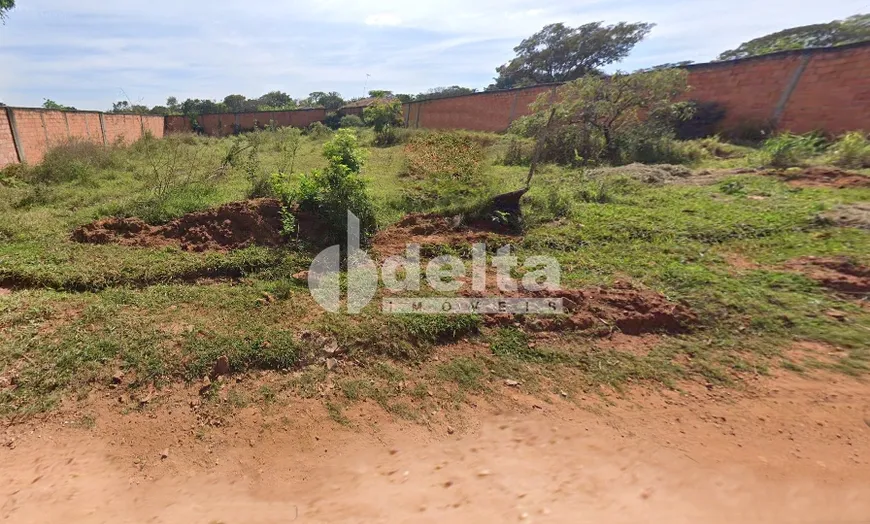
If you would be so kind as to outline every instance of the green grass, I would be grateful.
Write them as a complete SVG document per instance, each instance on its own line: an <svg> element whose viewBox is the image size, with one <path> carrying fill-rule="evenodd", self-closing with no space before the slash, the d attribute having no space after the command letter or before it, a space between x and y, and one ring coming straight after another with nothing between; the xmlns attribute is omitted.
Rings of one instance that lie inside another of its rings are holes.
<svg viewBox="0 0 870 524"><path fill-rule="evenodd" d="M208 372L218 356L228 355L233 373L265 369L295 373L281 388L250 397L257 402L271 402L284 391L310 398L320 397L325 383L335 381L327 408L337 422L348 423L343 411L350 403L371 400L401 419L425 420L430 395L451 399L490 394L505 379L518 380L530 393L569 392L643 382L673 385L684 379L736 385L744 374L766 373L770 367L807 368L784 359L782 351L797 339L825 342L846 350L838 362L818 365L849 374L865 374L870 362L870 313L852 300L832 293L806 277L782 269L783 262L800 256L849 256L870 265L870 231L833 227L817 216L838 205L870 201L870 189L795 189L770 176L734 175L710 185L650 184L622 175L596 175L584 170L543 165L523 203L525 234L513 241L517 256L552 255L561 263L563 287L601 286L623 279L658 290L672 300L684 301L700 317L691 334L665 337L646 355L600 346L596 339L564 334L544 343L514 327L488 328L480 316L383 315L374 303L360 315L323 313L293 274L307 268L314 252L254 248L224 253L188 253L175 248L141 248L76 244L69 239L73 228L103 216L144 214L154 222L245 197L251 188L246 172L232 167L206 189L181 190L157 201L139 175L146 159L134 149L118 148L109 161L87 164L51 177L0 176L0 286L16 290L0 296L0 376L16 375L17 387L0 389L0 415L20 416L52 409L64 396L108 384L115 369L124 369L131 389L198 379ZM372 149L362 175L368 181L381 228L398 221L407 210L444 211L443 203L407 202L404 145ZM504 153L505 139L483 134L472 138L487 148L481 175L501 191L522 187L527 167L495 164ZM697 145L710 153L697 167L709 168L747 166L758 162L758 150L703 140ZM356 366L327 374L317 347L300 339L304 330L332 336ZM464 339L489 346L489 355L434 359L441 345ZM295 163L297 173L323 167L322 140L304 139ZM233 139L189 137L187 147L204 149L201 157L209 161L224 154ZM268 136L256 167L268 174L283 162L274 137ZM758 265L741 271L727 263L735 253ZM463 246L427 246L427 256L462 251ZM845 312L849 321L841 322L825 314L830 308Z"/></svg>

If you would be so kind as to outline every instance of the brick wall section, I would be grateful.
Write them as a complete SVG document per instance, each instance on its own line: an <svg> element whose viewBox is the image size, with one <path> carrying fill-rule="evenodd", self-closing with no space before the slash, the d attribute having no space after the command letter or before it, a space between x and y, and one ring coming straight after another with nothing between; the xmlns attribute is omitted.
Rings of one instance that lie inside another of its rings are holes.
<svg viewBox="0 0 870 524"><path fill-rule="evenodd" d="M721 103L726 109L726 117L720 125L723 131L745 123L769 123L779 116L778 129L801 133L817 130L833 135L856 129L870 132L870 42L840 47L783 52L740 60L688 66L690 91L687 98ZM499 132L505 131L512 120L529 112L528 104L550 87L538 86L531 88L475 94L404 104L406 126L436 129L462 129ZM778 109L782 101L786 102L778 114Z"/></svg>
<svg viewBox="0 0 870 524"><path fill-rule="evenodd" d="M100 112L67 112L22 108L6 108L0 111L0 168L9 163L17 163L20 159L16 153L8 112L13 114L24 159L30 164L36 164L42 161L45 153L48 149L72 139L84 139L103 144L103 129L100 122ZM150 130L157 138L162 138L164 131L164 118L160 116L148 116L103 114L107 143L113 143L117 140L130 144L142 136L143 128Z"/></svg>
<svg viewBox="0 0 870 524"><path fill-rule="evenodd" d="M820 129L832 134L840 134L847 131L856 130L870 131L870 45L858 45L839 49L823 50L813 54L786 106L779 126L800 133Z"/></svg>
<svg viewBox="0 0 870 524"><path fill-rule="evenodd" d="M72 113L64 113L69 127L69 136L72 138L79 138L101 144L103 143L103 137L99 119L99 113L76 112Z"/></svg>
<svg viewBox="0 0 870 524"><path fill-rule="evenodd" d="M691 88L687 97L694 100L718 102L726 108L725 119L719 124L723 130L733 128L743 123L766 123L772 121L775 109L802 59L800 55L790 55L782 56L774 55L746 60L707 64L689 67L689 84Z"/></svg>
<svg viewBox="0 0 870 524"><path fill-rule="evenodd" d="M18 155L16 150L9 120L7 112L5 108L0 108L0 169L10 164L18 163Z"/></svg>
<svg viewBox="0 0 870 524"><path fill-rule="evenodd" d="M192 130L189 118L184 116L166 116L164 120L164 133L191 132Z"/></svg>
<svg viewBox="0 0 870 524"><path fill-rule="evenodd" d="M41 161L48 144L46 134L42 122L42 110L12 109L14 115L21 147L22 149L21 154L29 164L35 164Z"/></svg>
<svg viewBox="0 0 870 524"><path fill-rule="evenodd" d="M407 126L434 129L462 129L498 132L505 131L513 120L530 113L529 105L542 93L549 92L557 86L536 86L530 88L491 92L416 102L402 106L407 118Z"/></svg>
<svg viewBox="0 0 870 524"><path fill-rule="evenodd" d="M142 116L144 130L151 133L154 138L163 138L165 130L165 117L159 116Z"/></svg>

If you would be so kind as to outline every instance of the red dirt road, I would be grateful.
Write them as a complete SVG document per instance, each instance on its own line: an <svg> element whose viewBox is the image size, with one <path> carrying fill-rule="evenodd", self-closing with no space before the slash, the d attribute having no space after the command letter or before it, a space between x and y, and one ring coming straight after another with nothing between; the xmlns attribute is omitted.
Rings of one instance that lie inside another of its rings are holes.
<svg viewBox="0 0 870 524"><path fill-rule="evenodd" d="M380 408L363 405L346 413L357 428L349 430L327 419L319 402L301 401L273 409L247 408L203 437L182 398L140 413L121 415L109 408L99 414L93 429L74 429L57 421L9 429L16 434L13 446L0 449L0 519L10 522L96 522L271 523L302 522L724 522L862 522L870 518L870 385L844 376L818 375L809 379L785 373L774 379L758 379L745 391L693 387L687 393L636 391L629 400L602 401L597 396L571 403L559 399L543 404L510 389L510 408L469 408L464 419L476 421L450 435L444 426L428 428L391 421Z"/></svg>

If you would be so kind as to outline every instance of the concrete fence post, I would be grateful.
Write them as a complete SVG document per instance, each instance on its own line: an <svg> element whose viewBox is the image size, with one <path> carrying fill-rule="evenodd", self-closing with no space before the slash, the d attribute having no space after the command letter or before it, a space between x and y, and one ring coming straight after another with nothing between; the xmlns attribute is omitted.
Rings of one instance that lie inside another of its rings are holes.
<svg viewBox="0 0 870 524"><path fill-rule="evenodd" d="M70 125L69 124L67 112L63 112L63 115L67 133L67 138L70 139L71 137Z"/></svg>
<svg viewBox="0 0 870 524"><path fill-rule="evenodd" d="M19 163L25 163L26 161L25 151L22 147L20 136L16 120L14 111L11 107L6 107L7 119L8 119L12 135L13 141Z"/></svg>
<svg viewBox="0 0 870 524"><path fill-rule="evenodd" d="M43 129L45 140L46 148L50 147L49 146L49 137L43 111L39 111L41 123Z"/></svg>
<svg viewBox="0 0 870 524"><path fill-rule="evenodd" d="M781 119L784 113L790 98L797 86L811 58L811 54L805 52L801 57L799 62L792 74L777 104L774 109L771 119L774 128L778 128Z"/></svg>
<svg viewBox="0 0 870 524"><path fill-rule="evenodd" d="M508 127L510 127L510 124L515 120L519 94L519 91L515 91L511 106L510 111L508 122Z"/></svg>
<svg viewBox="0 0 870 524"><path fill-rule="evenodd" d="M108 140L106 130L105 122L103 113L98 113L99 117L101 132L102 133L103 145L108 145Z"/></svg>

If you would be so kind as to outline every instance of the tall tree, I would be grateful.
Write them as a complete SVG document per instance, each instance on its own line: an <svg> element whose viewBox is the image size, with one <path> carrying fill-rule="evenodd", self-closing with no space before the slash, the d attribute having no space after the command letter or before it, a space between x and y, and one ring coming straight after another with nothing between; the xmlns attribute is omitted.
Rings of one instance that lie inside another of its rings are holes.
<svg viewBox="0 0 870 524"><path fill-rule="evenodd" d="M65 111L75 111L76 109L75 107L62 105L50 99L45 98L42 107L45 109Z"/></svg>
<svg viewBox="0 0 870 524"><path fill-rule="evenodd" d="M309 100L313 106L321 106L330 111L337 110L345 104L344 100L338 92L313 92L309 94Z"/></svg>
<svg viewBox="0 0 870 524"><path fill-rule="evenodd" d="M230 112L244 112L246 109L246 105L247 99L244 95L234 94L233 95L229 95L224 98L223 102L227 107Z"/></svg>
<svg viewBox="0 0 870 524"><path fill-rule="evenodd" d="M771 53L779 51L817 47L829 47L870 40L870 14L856 14L844 20L836 20L826 23L801 26L784 30L745 42L735 49L726 51L719 55L718 60L730 60Z"/></svg>
<svg viewBox="0 0 870 524"><path fill-rule="evenodd" d="M171 114L177 114L181 112L181 108L176 97L171 96L166 99L166 105L168 109Z"/></svg>
<svg viewBox="0 0 870 524"><path fill-rule="evenodd" d="M5 23L5 19L9 11L14 8L15 4L15 0L0 0L0 22Z"/></svg>
<svg viewBox="0 0 870 524"><path fill-rule="evenodd" d="M594 22L574 28L558 23L546 25L541 31L522 41L514 50L517 55L514 59L496 69L498 75L489 90L524 86L542 83L570 81L588 74L600 74L600 68L623 59L653 28L655 24L622 22L607 27L601 22Z"/></svg>
<svg viewBox="0 0 870 524"><path fill-rule="evenodd" d="M258 105L262 108L275 109L291 109L296 107L296 101L289 95L280 91L272 91L260 97L257 101Z"/></svg>

